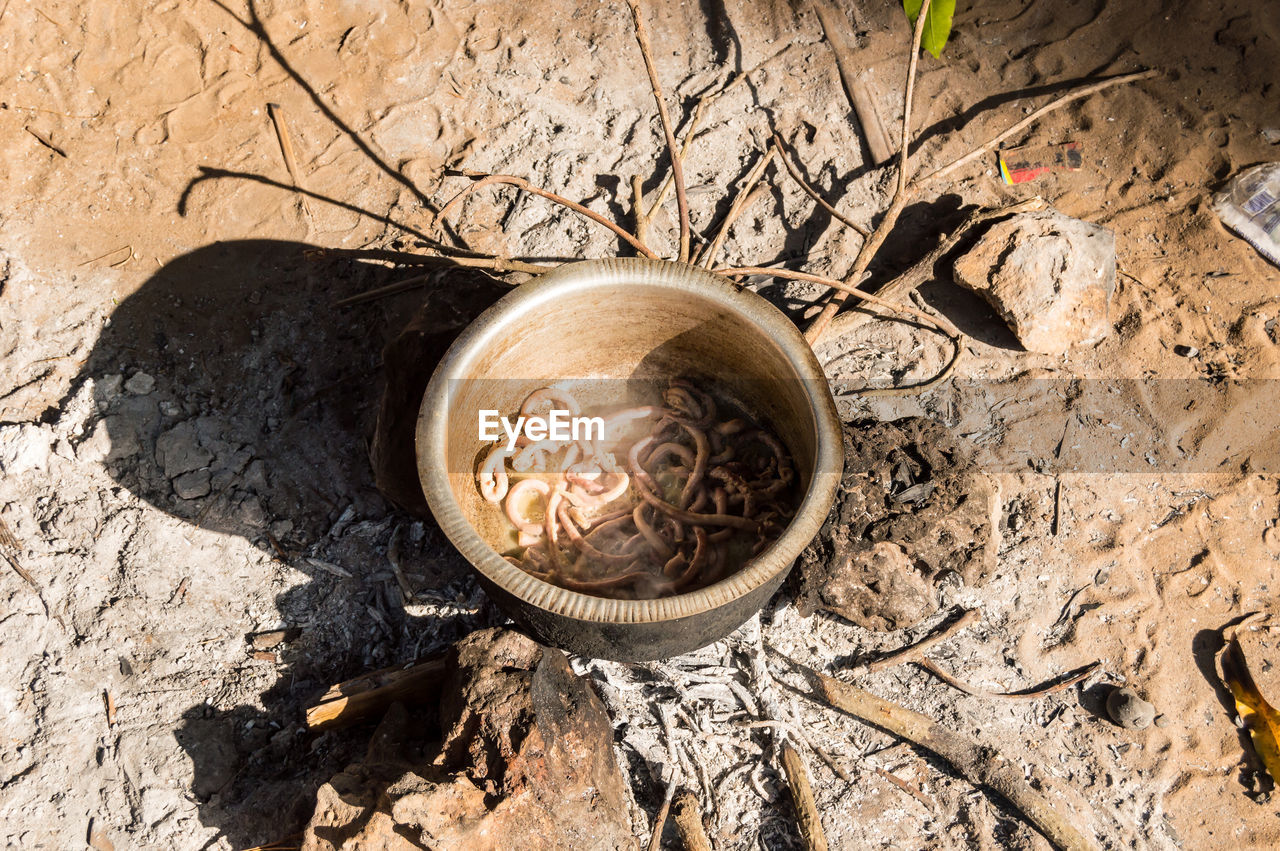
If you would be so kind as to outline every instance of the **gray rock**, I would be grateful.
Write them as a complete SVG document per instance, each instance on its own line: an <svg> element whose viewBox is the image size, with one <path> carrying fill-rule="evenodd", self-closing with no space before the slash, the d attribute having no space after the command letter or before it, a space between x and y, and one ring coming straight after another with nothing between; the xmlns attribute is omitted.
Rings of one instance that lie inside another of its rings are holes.
<svg viewBox="0 0 1280 851"><path fill-rule="evenodd" d="M142 449L135 424L127 417L119 415L112 415L99 420L89 437L77 447L77 459L83 463L103 463L116 461L131 457Z"/></svg>
<svg viewBox="0 0 1280 851"><path fill-rule="evenodd" d="M200 445L194 425L190 420L176 425L158 437L156 445L156 460L163 470L167 478L173 479L183 474L205 467L213 459L213 454Z"/></svg>
<svg viewBox="0 0 1280 851"><path fill-rule="evenodd" d="M118 374L112 374L94 382L93 394L100 410L106 410L121 394L123 376Z"/></svg>
<svg viewBox="0 0 1280 851"><path fill-rule="evenodd" d="M242 481L244 486L260 495L266 494L268 487L265 464L260 458L249 464L244 474Z"/></svg>
<svg viewBox="0 0 1280 851"><path fill-rule="evenodd" d="M1127 729L1141 730L1150 726L1155 716L1154 706L1145 700L1131 687L1125 686L1113 690L1107 698L1106 710L1114 722Z"/></svg>
<svg viewBox="0 0 1280 851"><path fill-rule="evenodd" d="M211 488L211 475L208 469L201 469L182 474L174 478L172 482L175 494L182 499L193 499L209 495Z"/></svg>
<svg viewBox="0 0 1280 851"><path fill-rule="evenodd" d="M971 250L956 261L953 270L956 282L982 295L1003 318L1024 347L1031 351L1058 355L1074 346L1097 343L1110 331L1109 304L1116 280L1114 235L1109 229L1073 218L1051 209L1016 215L991 227Z"/></svg>
<svg viewBox="0 0 1280 851"><path fill-rule="evenodd" d="M156 383L155 379L151 376L143 372L137 372L123 384L124 388L128 393L137 396L144 396L149 394L154 390Z"/></svg>

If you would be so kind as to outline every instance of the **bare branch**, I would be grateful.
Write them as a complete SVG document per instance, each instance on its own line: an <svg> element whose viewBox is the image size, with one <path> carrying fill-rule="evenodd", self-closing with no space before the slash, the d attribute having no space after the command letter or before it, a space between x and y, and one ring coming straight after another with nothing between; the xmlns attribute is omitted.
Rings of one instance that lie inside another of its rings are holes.
<svg viewBox="0 0 1280 851"><path fill-rule="evenodd" d="M753 167L746 177L719 230L712 242L699 256L696 263L710 269L733 224L746 208L756 200L755 189L765 170L777 151L772 143L765 154Z"/></svg>
<svg viewBox="0 0 1280 851"><path fill-rule="evenodd" d="M463 171L462 175L476 180L452 198L441 210L437 217L437 222L443 222L454 207L466 197L484 186L495 184L511 185L564 206L609 229L645 256L657 260L656 255L634 236L613 222L584 206L551 192L532 185L526 179L512 175L494 174L486 174L481 172Z"/></svg>
<svg viewBox="0 0 1280 851"><path fill-rule="evenodd" d="M914 29L905 88L903 121L900 142L900 157L897 187L890 206L873 232L863 243L855 260L853 268L845 281L856 286L862 279L872 260L905 207L913 193L908 187L907 173L909 162L909 136L914 82L921 39L931 0L923 0ZM837 290L829 299L818 316L806 331L806 338L812 347L818 342L847 297L846 293Z"/></svg>
<svg viewBox="0 0 1280 851"><path fill-rule="evenodd" d="M637 3L633 0L627 0L635 22L636 36L644 61L658 109L671 161L680 219L680 247L679 262L688 262L690 255L690 223L682 160L675 138L673 128L652 57L652 50L647 31Z"/></svg>
<svg viewBox="0 0 1280 851"><path fill-rule="evenodd" d="M918 182L922 184L952 173L1031 125L1047 114L1068 104L1110 87L1152 78L1160 74L1160 70L1152 69L1110 78L1079 88L1060 97L1033 112L1025 118L968 153L922 178Z"/></svg>
<svg viewBox="0 0 1280 851"><path fill-rule="evenodd" d="M780 136L775 131L773 135L774 143L779 151L779 159L790 177L801 189L832 217L861 235L865 238L869 235L869 231L861 225L853 221L840 212L823 198L818 193L812 186L808 184L788 156Z"/></svg>

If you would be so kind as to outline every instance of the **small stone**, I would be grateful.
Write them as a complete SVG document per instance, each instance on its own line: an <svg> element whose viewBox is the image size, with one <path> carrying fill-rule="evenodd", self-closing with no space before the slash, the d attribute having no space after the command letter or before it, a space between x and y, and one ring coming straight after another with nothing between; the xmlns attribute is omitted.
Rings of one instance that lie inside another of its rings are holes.
<svg viewBox="0 0 1280 851"><path fill-rule="evenodd" d="M83 463L107 463L131 457L139 452L141 448L136 428L127 418L113 414L98 421L89 437L77 447L77 459Z"/></svg>
<svg viewBox="0 0 1280 851"><path fill-rule="evenodd" d="M1174 350L1175 355L1186 358L1193 358L1198 356L1199 352L1198 348L1191 346L1182 344L1174 345Z"/></svg>
<svg viewBox="0 0 1280 851"><path fill-rule="evenodd" d="M1114 722L1127 729L1142 730L1150 726L1155 716L1154 706L1142 698L1132 687L1124 686L1113 690L1106 700L1107 712Z"/></svg>
<svg viewBox="0 0 1280 851"><path fill-rule="evenodd" d="M296 628L290 629L281 629L255 633L249 636L249 642L254 651L262 651L271 650L283 642L294 640L301 634L301 630Z"/></svg>
<svg viewBox="0 0 1280 851"><path fill-rule="evenodd" d="M93 388L93 393L100 410L104 410L121 395L123 376L117 374L113 374L96 381Z"/></svg>
<svg viewBox="0 0 1280 851"><path fill-rule="evenodd" d="M991 227L976 244L953 264L955 281L981 295L1003 318L1026 350L1059 355L1074 346L1095 344L1110 332L1109 303L1116 282L1115 237L1111 230L1049 209L1016 215Z"/></svg>
<svg viewBox="0 0 1280 851"><path fill-rule="evenodd" d="M166 478L173 479L183 474L205 467L213 459L213 454L200 445L194 423L189 420L178 424L158 437L156 444L156 461L163 468Z"/></svg>
<svg viewBox="0 0 1280 851"><path fill-rule="evenodd" d="M1154 719L1154 723L1157 728L1167 728L1171 722L1167 715L1161 714Z"/></svg>
<svg viewBox="0 0 1280 851"><path fill-rule="evenodd" d="M207 496L211 489L211 475L207 469L201 469L182 474L174 478L172 482L175 494L182 499L193 499Z"/></svg>
<svg viewBox="0 0 1280 851"><path fill-rule="evenodd" d="M124 389L132 395L139 396L144 396L149 394L154 390L156 383L155 379L150 375L143 372L137 372L129 379L124 384Z"/></svg>
<svg viewBox="0 0 1280 851"><path fill-rule="evenodd" d="M1263 542L1266 547L1273 552L1280 553L1280 527L1273 525L1268 527L1263 531L1262 536Z"/></svg>

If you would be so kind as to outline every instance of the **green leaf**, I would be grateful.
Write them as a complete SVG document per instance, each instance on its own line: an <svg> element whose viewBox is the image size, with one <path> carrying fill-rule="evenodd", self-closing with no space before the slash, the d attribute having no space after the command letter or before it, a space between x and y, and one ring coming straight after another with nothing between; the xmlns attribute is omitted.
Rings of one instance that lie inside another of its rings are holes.
<svg viewBox="0 0 1280 851"><path fill-rule="evenodd" d="M922 34L922 47L935 57L939 57L949 37L955 8L955 0L933 0L928 11ZM923 0L903 0L903 7L913 27L920 12Z"/></svg>

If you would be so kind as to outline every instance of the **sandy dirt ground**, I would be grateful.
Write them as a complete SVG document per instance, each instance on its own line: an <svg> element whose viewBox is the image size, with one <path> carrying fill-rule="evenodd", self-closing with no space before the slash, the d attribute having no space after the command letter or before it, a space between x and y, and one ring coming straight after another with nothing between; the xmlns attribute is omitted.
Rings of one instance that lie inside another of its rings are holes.
<svg viewBox="0 0 1280 851"><path fill-rule="evenodd" d="M417 274L371 251L422 252L435 232L434 211L465 183L448 169L514 172L624 222L636 173L651 193L662 179L661 134L624 3L191 2L0 0L0 513L40 594L7 567L0 572L0 828L9 848L241 848L291 836L308 818L315 788L366 745L368 729L308 736L299 711L330 682L438 650L474 628L501 622L436 528L397 511L374 488L367 452L382 386L381 349L426 298L450 322L468 315L462 292L495 292L479 277L432 272L423 288L348 308L338 299ZM1098 659L1103 671L1084 687L1031 703L964 696L910 665L862 678L864 685L996 747L1114 848L1271 848L1280 845L1280 798L1254 800L1246 746L1212 666L1220 627L1247 612L1276 610L1280 465L1272 436L1280 365L1280 272L1216 221L1209 195L1239 168L1280 158L1280 18L1269 0L1085 0L1069 3L993 0L961 4L943 59L921 59L914 121L922 170L951 160L1081 78L1151 67L1163 75L1058 110L1015 141L1081 144L1085 167L1006 188L989 156L927 192L906 214L871 273L882 283L920 256L969 209L1041 194L1064 212L1114 229L1120 275L1107 339L1059 358L1023 352L991 309L943 278L922 288L922 301L967 333L956 378L921 396L840 400L846 417L928 415L978 445L999 492L997 570L983 587L943 587L943 602L979 608L983 622L947 643L934 657L968 682L995 691L1023 689ZM817 18L784 2L651 4L657 65L677 114L741 77L709 106L687 165L694 232L707 235L775 129L793 149L810 181L854 219L873 224L894 174L870 166ZM833 847L1047 847L1013 812L928 760L849 719L797 704L793 712L852 777L813 761L818 800ZM776 761L750 756L769 736L724 722L737 747L675 725L692 775L713 792L710 824L719 849L800 847ZM724 257L842 275L860 241L772 170L769 192L737 223ZM473 196L451 220L472 248L518 257L589 258L621 253L606 230L505 188ZM936 336L875 322L821 349L837 388L927 378L948 355ZM603 682L637 803L637 835L660 803L662 786L643 766L662 722L652 705L681 695L622 666L579 660ZM785 592L764 615L762 630L773 645L826 671L918 638L943 616L901 634L872 634L828 615L802 620ZM900 121L908 25L892 2L845 3L885 123ZM1131 732L1107 721L1098 696L1116 682L1137 686L1161 714L1150 729ZM1260 629L1244 639L1263 691L1280 700L1276 634ZM818 289L753 283L799 320ZM283 159L267 104L278 104L297 155L296 179ZM404 605L386 552L392 543L419 602ZM695 727L732 715L687 695ZM694 670L732 655L720 645L670 668ZM269 648L245 637L280 627L298 631ZM669 247L674 205L656 219L657 241ZM894 773L920 794L907 794L874 770Z"/></svg>

